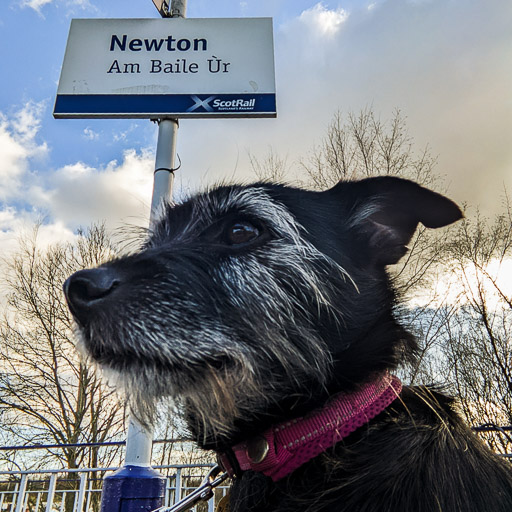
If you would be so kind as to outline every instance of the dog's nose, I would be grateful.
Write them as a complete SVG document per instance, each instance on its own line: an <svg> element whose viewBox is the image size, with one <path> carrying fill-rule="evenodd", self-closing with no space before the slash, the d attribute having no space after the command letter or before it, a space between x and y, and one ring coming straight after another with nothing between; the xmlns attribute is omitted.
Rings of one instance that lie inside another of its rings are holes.
<svg viewBox="0 0 512 512"><path fill-rule="evenodd" d="M119 285L120 281L114 272L108 268L98 268L78 271L67 279L63 286L64 292L69 306L72 312L80 322L85 323L92 308L112 293L115 288Z"/></svg>

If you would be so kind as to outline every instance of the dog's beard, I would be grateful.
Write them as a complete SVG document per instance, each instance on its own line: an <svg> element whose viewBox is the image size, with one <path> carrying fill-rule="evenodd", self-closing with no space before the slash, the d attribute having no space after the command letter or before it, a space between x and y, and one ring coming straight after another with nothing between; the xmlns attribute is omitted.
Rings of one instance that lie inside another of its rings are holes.
<svg viewBox="0 0 512 512"><path fill-rule="evenodd" d="M229 369L214 367L206 363L201 368L190 369L177 372L172 376L163 372L147 366L142 367L136 372L121 372L103 367L103 374L119 389L123 391L130 410L141 423L151 427L159 417L159 404L163 401L171 401L175 412L181 416L192 415L200 427L201 439L196 439L203 444L207 438L217 438L229 436L233 424L244 415L254 411L254 407L249 406L259 403L258 396L259 392L255 380L251 378L251 372L241 364L231 365ZM241 388L245 393L237 393Z"/></svg>
<svg viewBox="0 0 512 512"><path fill-rule="evenodd" d="M99 365L86 355L89 365L94 364L101 372L108 382L122 393L130 410L142 424L150 427L158 420L160 402L171 401L176 412L190 421L193 417L194 431L199 443L216 443L230 438L238 421L250 422L281 401L304 393L303 388L306 381L322 386L328 374L331 361L320 340L315 340L310 332L307 336L310 352L307 359L290 346L289 340L280 340L277 332L272 346L282 349L276 354L270 346L263 354L226 353L214 360L189 360L173 361L171 372L165 363L149 364L137 359L128 366L124 360L122 369L113 365ZM79 343L80 352L85 353L83 341ZM290 350L283 350L286 345Z"/></svg>

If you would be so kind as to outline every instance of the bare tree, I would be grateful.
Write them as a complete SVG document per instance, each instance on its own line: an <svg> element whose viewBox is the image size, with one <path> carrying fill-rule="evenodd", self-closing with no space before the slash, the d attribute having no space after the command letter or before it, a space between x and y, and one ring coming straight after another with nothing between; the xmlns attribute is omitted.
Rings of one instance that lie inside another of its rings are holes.
<svg viewBox="0 0 512 512"><path fill-rule="evenodd" d="M186 464L202 464L215 462L215 455L211 452L200 449L193 441L187 429L186 424L177 410L174 404L164 401L159 408L159 419L154 434L156 439L165 440L165 442L154 443L152 457L155 465Z"/></svg>
<svg viewBox="0 0 512 512"><path fill-rule="evenodd" d="M464 414L470 424L512 425L512 288L504 277L512 271L512 220L510 208L505 213L497 216L490 223L478 214L471 220L465 220L458 229L452 242L446 246L445 275L456 283L457 305L443 323L444 341L441 346L445 358L445 369L460 401ZM512 451L512 440L505 435L490 435L487 439L493 448L508 452Z"/></svg>
<svg viewBox="0 0 512 512"><path fill-rule="evenodd" d="M274 182L283 182L286 180L289 169L287 157L283 157L276 153L272 147L271 147L265 158L262 161L249 152L249 160L253 171L259 180L266 181L268 180Z"/></svg>
<svg viewBox="0 0 512 512"><path fill-rule="evenodd" d="M67 276L79 269L99 264L117 252L103 226L97 225L78 235L75 243L59 243L42 250L37 242L37 228L32 237L25 237L21 242L19 251L5 262L6 274L4 284L7 294L8 307L0 323L0 390L1 426L4 438L15 444L65 444L105 442L122 432L124 418L123 408L113 391L100 382L94 371L81 361L74 347L70 315L62 292L62 284ZM78 447L66 447L48 451L46 457L24 461L38 468L49 459L59 459L66 468L96 467L100 464L108 464L112 451L107 455L97 449L86 449Z"/></svg>
<svg viewBox="0 0 512 512"><path fill-rule="evenodd" d="M432 186L438 179L434 172L436 160L430 153L428 146L418 153L415 149L413 141L407 129L406 118L397 109L389 121L381 121L371 108L365 108L357 114L349 113L344 117L341 112L337 111L328 127L326 135L320 144L314 147L309 157L301 160L300 164L309 178L308 184L316 189L326 189L341 180L354 179L379 175L393 175L412 179L427 186Z"/></svg>

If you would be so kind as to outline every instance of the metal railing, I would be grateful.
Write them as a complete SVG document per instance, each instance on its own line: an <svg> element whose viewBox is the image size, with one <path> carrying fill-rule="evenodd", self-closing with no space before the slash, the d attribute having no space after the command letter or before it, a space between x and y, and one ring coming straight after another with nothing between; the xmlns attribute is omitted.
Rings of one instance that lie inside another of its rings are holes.
<svg viewBox="0 0 512 512"><path fill-rule="evenodd" d="M502 437L502 440L506 439L504 445L509 446L512 444L512 425L502 426L497 425L493 423L487 423L477 426L473 426L472 429L475 433L484 435L487 433L495 434ZM498 454L500 456L508 459L512 461L512 453L502 453L494 449ZM492 449L494 447L488 446Z"/></svg>
<svg viewBox="0 0 512 512"><path fill-rule="evenodd" d="M120 468L116 467L74 469L0 470L0 512L99 512L104 477ZM156 464L152 466L166 477L165 507L172 506L194 491L214 464L210 463L192 463L160 465ZM121 441L104 443L79 443L71 445L41 445L0 447L0 451L24 452L26 450L36 450L69 447L96 449L102 447L113 449L125 443ZM482 435L495 433L512 443L512 426L498 426L491 423L473 427L474 432ZM218 501L226 494L228 485L221 485L215 489L215 498L192 509L196 512L213 512ZM165 446L169 444L190 442L184 439L157 440L153 444ZM501 453L500 455L512 461L512 453Z"/></svg>
<svg viewBox="0 0 512 512"><path fill-rule="evenodd" d="M105 475L119 468L72 469L23 471L0 471L0 512L98 512L100 507L102 484ZM165 501L165 506L171 506L190 493L197 487L204 476L214 464L202 464L196 465L181 464L175 465L153 466L167 477ZM198 505L196 512L213 512L218 501L226 492L228 486L219 486L215 491L215 498L206 504Z"/></svg>

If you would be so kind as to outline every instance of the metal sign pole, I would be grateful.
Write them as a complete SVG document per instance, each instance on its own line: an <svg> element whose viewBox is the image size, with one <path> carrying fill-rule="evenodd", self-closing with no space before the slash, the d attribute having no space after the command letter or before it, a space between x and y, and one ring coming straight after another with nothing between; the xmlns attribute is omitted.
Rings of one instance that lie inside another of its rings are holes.
<svg viewBox="0 0 512 512"><path fill-rule="evenodd" d="M155 163L154 183L150 217L150 224L156 222L161 204L172 199L172 188L174 177L177 133L179 124L177 119L161 119L157 121L159 127ZM139 424L135 418L131 417L129 422L126 452L126 464L130 464L135 460L139 464L151 465L151 454L152 434ZM174 17L175 12L180 13L178 17L184 17L186 10L186 0L172 1L170 14Z"/></svg>
<svg viewBox="0 0 512 512"><path fill-rule="evenodd" d="M157 121L159 127L155 163L154 183L150 217L150 224L156 222L161 204L172 199L172 188L174 177L177 133L179 124L177 119L161 119ZM148 450L148 443L151 447L152 433L145 429L132 417L129 424L126 451L126 464L128 464L128 454L136 460L149 466L151 462L151 449ZM187 0L176 0L171 3L170 15L174 17L185 17ZM136 446L140 445L140 453Z"/></svg>
<svg viewBox="0 0 512 512"><path fill-rule="evenodd" d="M155 162L154 184L151 208L150 223L154 223L158 217L159 208L162 202L172 200L172 188L174 177L176 146L177 133L179 125L177 119L162 119L158 121L159 128Z"/></svg>
<svg viewBox="0 0 512 512"><path fill-rule="evenodd" d="M104 480L101 505L101 512L111 512L124 510L125 503L129 503L130 510L152 510L164 505L165 491L165 477L152 469L151 464L153 432L141 425L132 414L129 419L126 444L125 463L123 468ZM150 217L150 225L157 221L162 203L172 199L172 188L174 177L177 133L179 124L178 119L166 118L158 120L159 127L155 163L154 183ZM176 0L171 3L170 10L165 9L159 10L163 16L165 12L167 17L185 17L187 0Z"/></svg>
<svg viewBox="0 0 512 512"><path fill-rule="evenodd" d="M174 179L176 148L177 131L179 126L178 119L168 118L158 120L159 129L155 163L154 185L151 208L150 223L153 224L157 218L159 209L161 202L172 200L172 187ZM162 15L168 17L179 17L184 18L186 14L187 0L173 0L170 9L159 9Z"/></svg>

